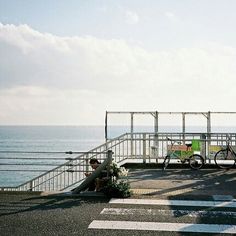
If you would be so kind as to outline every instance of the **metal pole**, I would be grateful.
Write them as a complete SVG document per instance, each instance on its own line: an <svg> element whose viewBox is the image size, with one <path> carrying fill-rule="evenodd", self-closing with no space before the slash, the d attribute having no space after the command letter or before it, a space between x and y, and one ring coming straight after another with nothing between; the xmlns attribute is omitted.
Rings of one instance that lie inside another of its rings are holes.
<svg viewBox="0 0 236 236"><path fill-rule="evenodd" d="M134 116L133 112L131 112L131 157L133 157L133 116Z"/></svg>
<svg viewBox="0 0 236 236"><path fill-rule="evenodd" d="M207 116L207 133L210 134L211 132L211 113L212 112L208 111Z"/></svg>
<svg viewBox="0 0 236 236"><path fill-rule="evenodd" d="M146 163L146 134L143 134L143 163Z"/></svg>
<svg viewBox="0 0 236 236"><path fill-rule="evenodd" d="M159 115L157 111L155 113L155 119L154 117L155 125L155 131L154 144L154 148L153 152L154 150L154 156L156 157L156 161L158 164L158 156L156 156L156 154L159 155L157 154L159 149L158 134L158 127L159 129L158 124L158 117L159 119L158 115Z"/></svg>
<svg viewBox="0 0 236 236"><path fill-rule="evenodd" d="M207 116L207 138L208 140L207 145L208 143L207 148L207 152L209 161L211 164L211 161L209 157L209 151L211 143L210 139L211 141L211 113L212 112L208 111ZM206 151L206 148L205 149Z"/></svg>
<svg viewBox="0 0 236 236"><path fill-rule="evenodd" d="M105 139L107 143L107 118L108 112L106 110L105 119Z"/></svg>
<svg viewBox="0 0 236 236"><path fill-rule="evenodd" d="M86 160L85 158L86 162L85 160L86 165L85 168L85 172L88 173L89 171L89 156L90 155L86 154Z"/></svg>
<svg viewBox="0 0 236 236"><path fill-rule="evenodd" d="M156 135L158 132L158 113L156 110L154 118L154 129Z"/></svg>
<svg viewBox="0 0 236 236"><path fill-rule="evenodd" d="M182 127L183 139L183 143L185 143L185 112L183 112L182 115Z"/></svg>
<svg viewBox="0 0 236 236"><path fill-rule="evenodd" d="M133 118L134 114L135 113L131 112L131 134L133 134Z"/></svg>
<svg viewBox="0 0 236 236"><path fill-rule="evenodd" d="M205 134L201 134L200 138L202 141L201 140L202 145L201 146L201 153L200 153L206 162L206 141L207 143L206 138L207 138Z"/></svg>
<svg viewBox="0 0 236 236"><path fill-rule="evenodd" d="M155 131L154 129L155 135L155 137L154 146L158 146L158 140L157 142L158 138L158 113L156 110L154 118L154 127Z"/></svg>
<svg viewBox="0 0 236 236"><path fill-rule="evenodd" d="M30 187L29 191L33 191L33 181L30 181Z"/></svg>
<svg viewBox="0 0 236 236"><path fill-rule="evenodd" d="M107 155L108 160L107 169L107 176L109 177L110 170L112 162L112 154L113 154L112 150L108 150Z"/></svg>

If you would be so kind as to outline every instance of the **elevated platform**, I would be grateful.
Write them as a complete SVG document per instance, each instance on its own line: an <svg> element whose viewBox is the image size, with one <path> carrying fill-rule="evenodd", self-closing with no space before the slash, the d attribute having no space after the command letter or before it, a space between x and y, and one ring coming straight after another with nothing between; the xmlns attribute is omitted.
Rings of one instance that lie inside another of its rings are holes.
<svg viewBox="0 0 236 236"><path fill-rule="evenodd" d="M137 197L141 197L143 196L153 198L173 198L171 197L180 198L190 197L197 198L211 198L214 196L228 196L225 198L236 198L236 169L227 170L215 169L202 169L197 171L189 169L176 168L172 168L164 171L160 169L154 168L149 169L141 168L134 168L130 169L129 177L128 177L133 193Z"/></svg>

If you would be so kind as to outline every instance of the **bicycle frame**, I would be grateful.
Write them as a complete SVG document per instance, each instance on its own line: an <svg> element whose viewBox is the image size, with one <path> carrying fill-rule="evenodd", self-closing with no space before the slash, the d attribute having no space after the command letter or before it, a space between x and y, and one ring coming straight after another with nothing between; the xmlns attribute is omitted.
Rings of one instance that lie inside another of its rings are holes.
<svg viewBox="0 0 236 236"><path fill-rule="evenodd" d="M236 158L236 153L230 144L230 142L228 139L227 143L226 150L231 152L232 153L233 153L235 160Z"/></svg>
<svg viewBox="0 0 236 236"><path fill-rule="evenodd" d="M228 138L226 142L226 147L224 147L215 154L214 160L216 164L219 168L225 169L229 169L235 166L236 160L236 153L230 143L230 138Z"/></svg>
<svg viewBox="0 0 236 236"><path fill-rule="evenodd" d="M168 141L171 141L171 145L167 145L167 154L172 158L176 158L180 159L181 162L183 162L190 159L189 158L189 157L194 154L194 153L189 145L181 144L182 143L175 140L168 139Z"/></svg>
<svg viewBox="0 0 236 236"><path fill-rule="evenodd" d="M163 169L165 170L167 167L169 163L171 158L175 157L179 159L183 165L186 161L187 161L192 169L198 170L199 169L204 165L204 160L202 156L198 154L194 154L194 150L192 148L192 143L190 144L181 144L181 142L178 142L178 145L175 145L176 141L177 140L172 140L168 138L166 139L169 141L171 141L171 145L168 145L168 142L167 145L167 154L163 162Z"/></svg>

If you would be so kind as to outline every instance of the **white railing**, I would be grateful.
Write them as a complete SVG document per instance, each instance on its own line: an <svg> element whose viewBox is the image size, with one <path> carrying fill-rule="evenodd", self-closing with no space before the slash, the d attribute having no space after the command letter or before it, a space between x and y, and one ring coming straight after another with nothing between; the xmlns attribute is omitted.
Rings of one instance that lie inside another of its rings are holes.
<svg viewBox="0 0 236 236"><path fill-rule="evenodd" d="M112 150L113 154L112 159L120 165L130 162L140 162L147 163L156 162L154 163L162 162L167 152L168 138L181 141L184 143L190 142L193 140L199 140L201 143L201 154L205 159L207 163L211 163L213 155L211 148L213 146L222 146L226 145L226 142L229 136L231 140L231 145L236 145L236 134L234 133L229 134L223 133L212 133L210 134L204 133L134 133L126 133L76 157L61 165L27 182L16 187L2 187L1 190L6 191L60 191L72 189L82 183L85 178L84 172L91 171L89 164L89 160L92 158L96 158L102 162L107 158L108 150Z"/></svg>
<svg viewBox="0 0 236 236"><path fill-rule="evenodd" d="M125 138L126 135L122 135L116 139L110 141L76 157L57 167L27 182L16 187L1 187L0 189L3 191L62 191L71 188L76 185L79 185L85 178L84 172L91 171L89 164L89 160L92 158L97 158L102 163L107 157L108 150L118 150L117 146L121 144L121 142L127 142Z"/></svg>

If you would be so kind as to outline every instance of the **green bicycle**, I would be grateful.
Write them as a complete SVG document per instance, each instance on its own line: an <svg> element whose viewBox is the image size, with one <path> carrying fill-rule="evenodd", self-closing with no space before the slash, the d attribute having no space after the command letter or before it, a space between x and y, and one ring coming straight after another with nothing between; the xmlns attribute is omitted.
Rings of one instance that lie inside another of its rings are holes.
<svg viewBox="0 0 236 236"><path fill-rule="evenodd" d="M204 164L204 159L201 155L197 154L194 154L193 148L192 147L192 143L190 144L183 144L177 140L173 140L169 138L166 139L171 142L171 145L167 145L167 154L163 162L163 170L165 170L169 164L172 158L177 159L183 164L186 164L184 163L188 162L191 169L197 170L201 168Z"/></svg>

